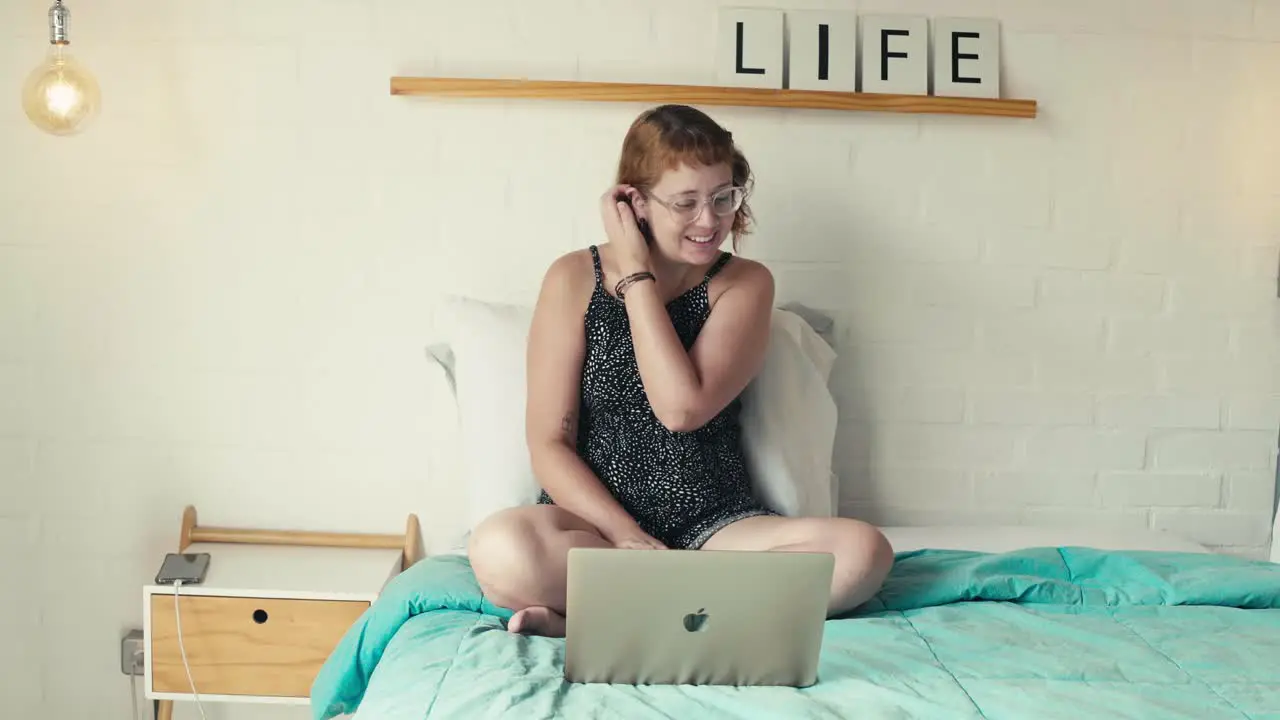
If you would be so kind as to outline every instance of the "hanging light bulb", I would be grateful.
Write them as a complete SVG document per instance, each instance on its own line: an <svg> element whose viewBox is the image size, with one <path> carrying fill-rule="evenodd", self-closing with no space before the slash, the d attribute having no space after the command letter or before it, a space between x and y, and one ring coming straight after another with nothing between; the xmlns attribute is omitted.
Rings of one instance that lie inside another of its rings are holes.
<svg viewBox="0 0 1280 720"><path fill-rule="evenodd" d="M86 128L97 115L101 101L100 89L93 75L71 55L69 50L68 27L70 13L61 0L57 0L49 10L50 44L45 61L28 75L22 91L22 104L27 117L38 128L54 135L72 135Z"/></svg>

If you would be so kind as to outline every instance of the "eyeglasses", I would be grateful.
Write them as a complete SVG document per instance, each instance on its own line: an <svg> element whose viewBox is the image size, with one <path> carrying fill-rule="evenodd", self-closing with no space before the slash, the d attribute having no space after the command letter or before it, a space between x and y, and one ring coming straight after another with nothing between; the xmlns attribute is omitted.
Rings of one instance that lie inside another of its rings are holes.
<svg viewBox="0 0 1280 720"><path fill-rule="evenodd" d="M745 198L745 188L733 186L719 190L704 201L694 197L682 197L673 201L664 200L650 193L647 193L651 199L663 206L678 220L684 222L691 222L699 216L704 205L709 206L713 214L718 217L724 217L736 213L740 208Z"/></svg>

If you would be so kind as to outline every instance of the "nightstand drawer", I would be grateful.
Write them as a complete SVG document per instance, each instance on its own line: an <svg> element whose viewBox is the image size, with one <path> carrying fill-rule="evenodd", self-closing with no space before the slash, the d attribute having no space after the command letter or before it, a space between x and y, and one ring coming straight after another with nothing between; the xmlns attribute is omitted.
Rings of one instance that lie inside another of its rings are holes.
<svg viewBox="0 0 1280 720"><path fill-rule="evenodd" d="M180 601L182 636L196 689L202 695L233 695L307 697L316 674L339 640L369 606L369 602L254 598L181 595ZM191 693L179 647L172 595L151 595L150 655L153 693Z"/></svg>

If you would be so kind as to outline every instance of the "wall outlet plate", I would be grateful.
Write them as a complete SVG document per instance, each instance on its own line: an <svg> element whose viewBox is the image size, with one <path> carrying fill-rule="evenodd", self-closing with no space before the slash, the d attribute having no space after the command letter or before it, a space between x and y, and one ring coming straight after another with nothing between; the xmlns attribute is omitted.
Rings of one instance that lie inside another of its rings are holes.
<svg viewBox="0 0 1280 720"><path fill-rule="evenodd" d="M132 629L122 638L120 649L121 670L123 674L139 676L144 675L144 635L142 629Z"/></svg>

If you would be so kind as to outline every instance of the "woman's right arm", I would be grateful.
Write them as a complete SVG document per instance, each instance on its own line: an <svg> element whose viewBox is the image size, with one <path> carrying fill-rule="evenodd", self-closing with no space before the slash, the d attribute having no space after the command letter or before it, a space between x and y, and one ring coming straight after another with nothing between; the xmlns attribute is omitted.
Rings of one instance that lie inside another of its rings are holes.
<svg viewBox="0 0 1280 720"><path fill-rule="evenodd" d="M586 351L583 321L586 300L591 292L581 278L591 278L590 261L577 252L557 259L547 271L534 312L527 346L527 377L526 432L533 471L540 484L557 505L592 524L604 537L617 546L662 545L643 532L635 521L615 499L576 452L580 380ZM588 267L584 273L584 259Z"/></svg>

